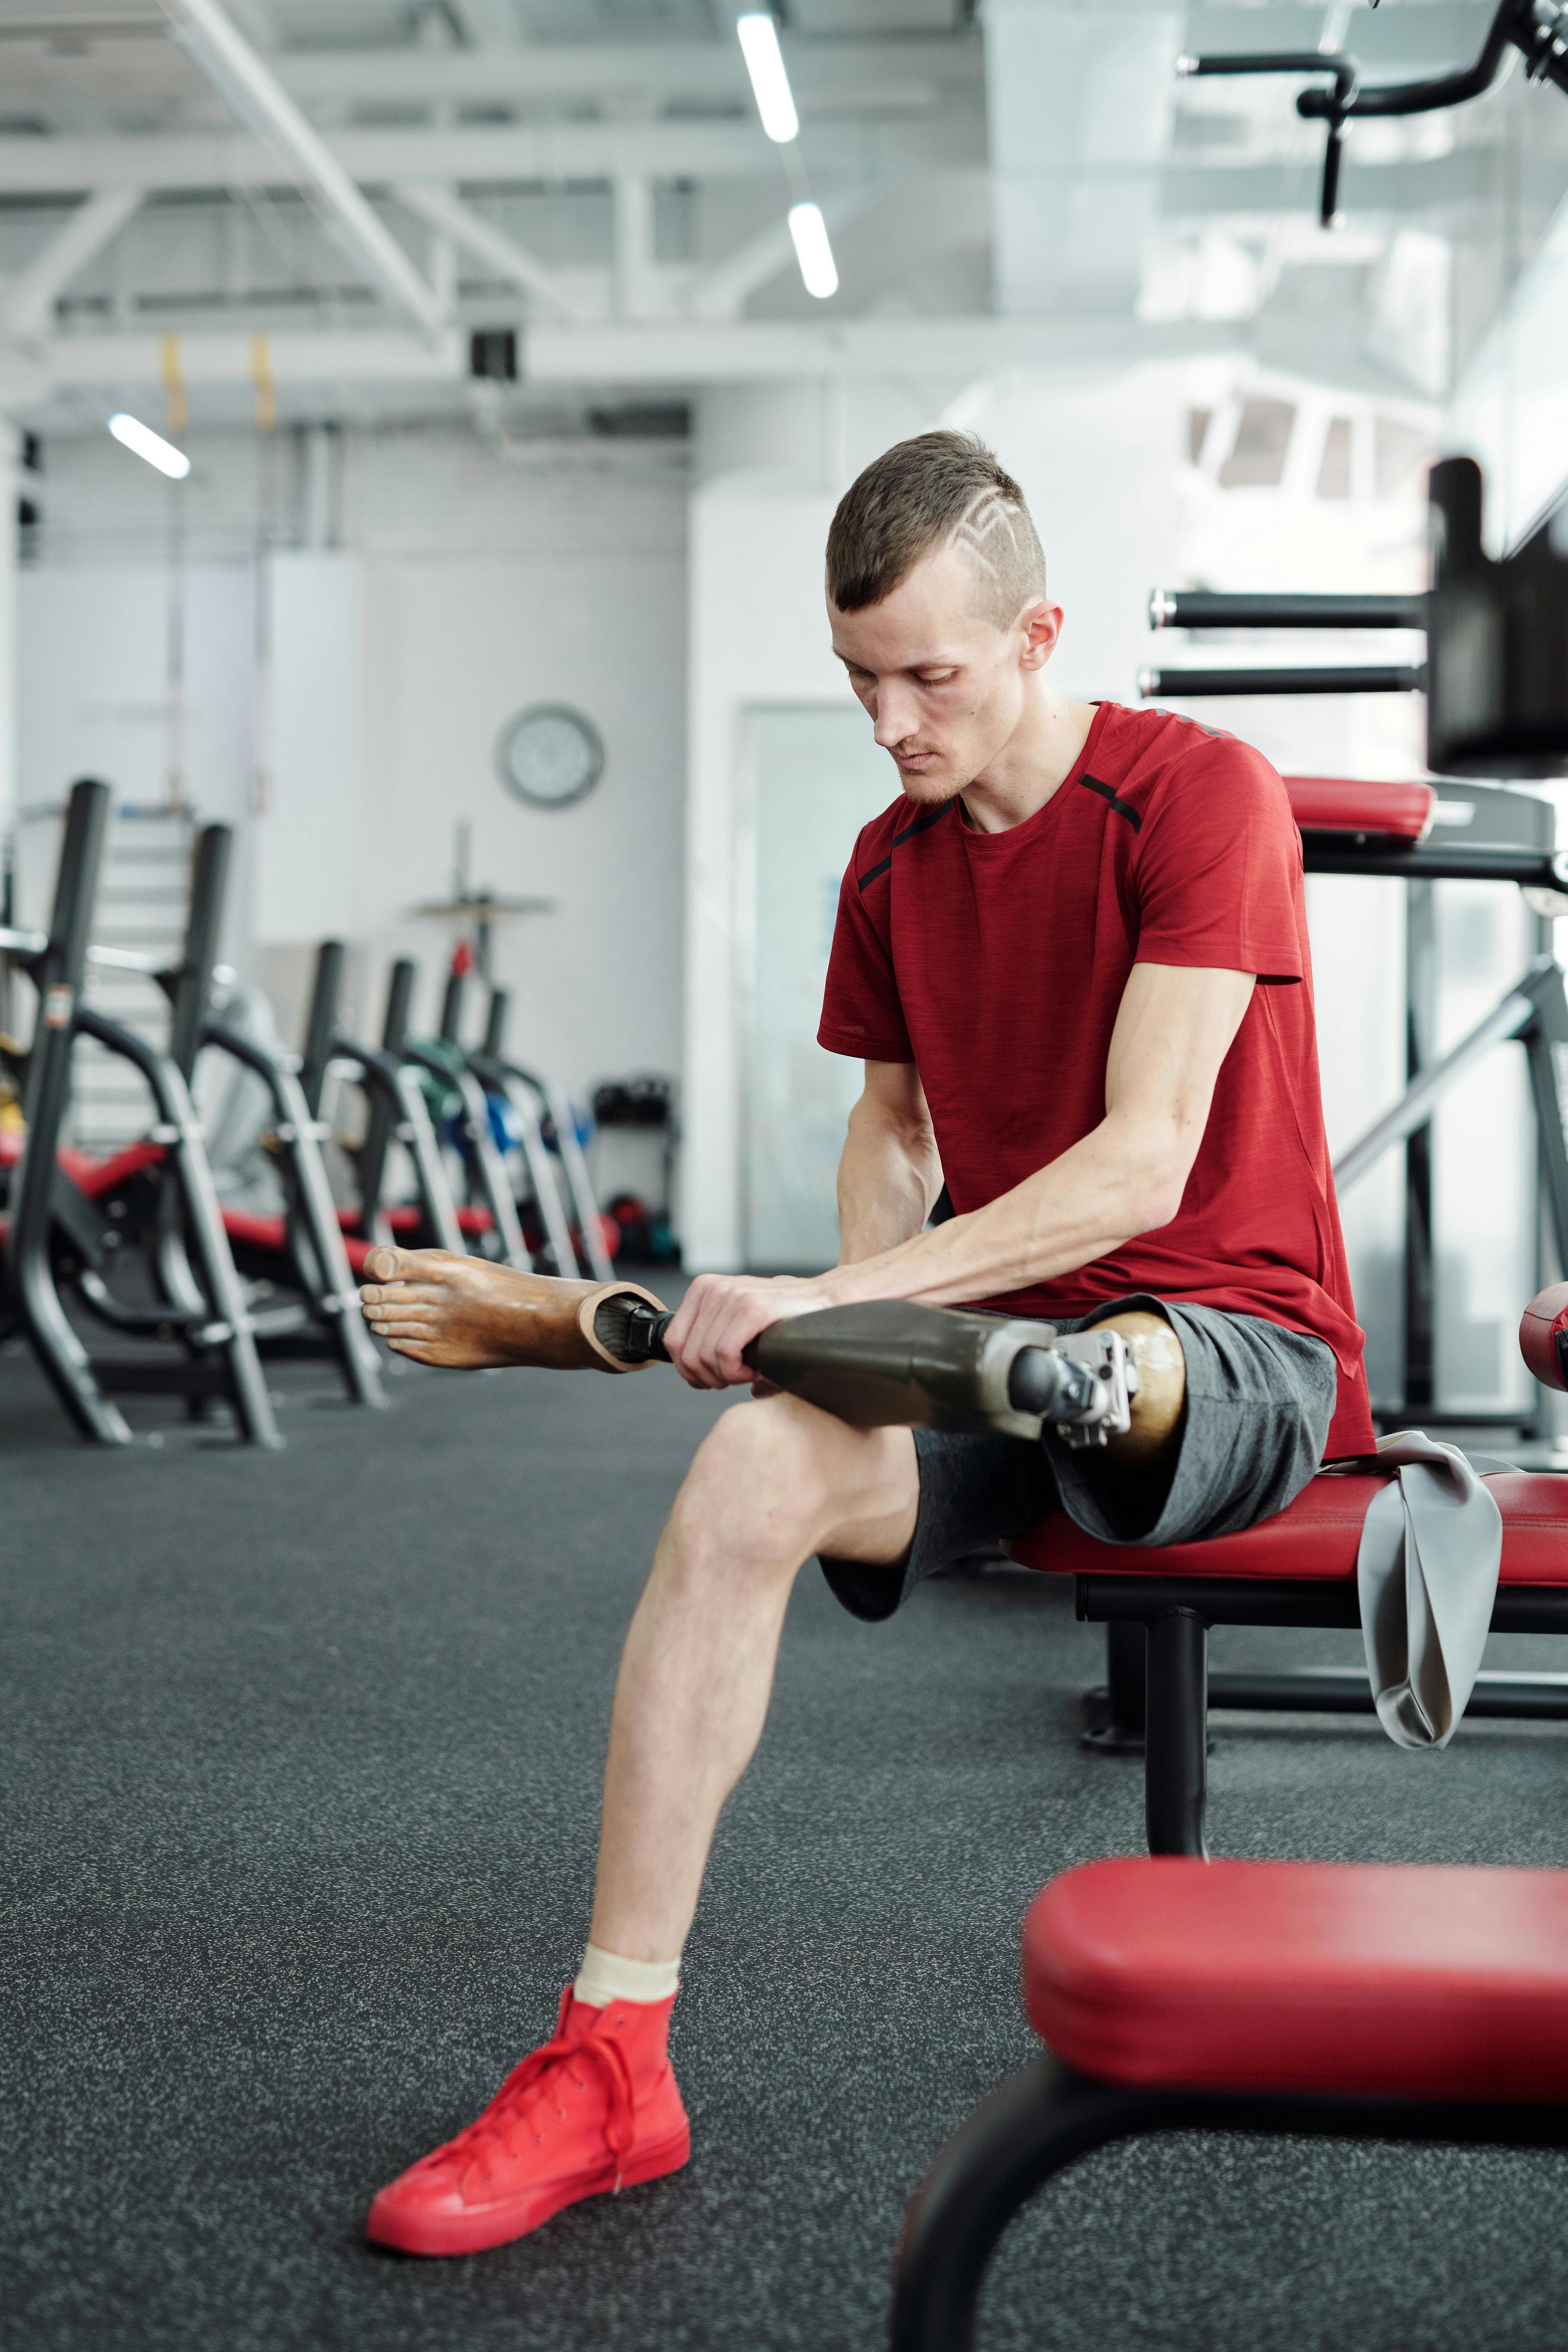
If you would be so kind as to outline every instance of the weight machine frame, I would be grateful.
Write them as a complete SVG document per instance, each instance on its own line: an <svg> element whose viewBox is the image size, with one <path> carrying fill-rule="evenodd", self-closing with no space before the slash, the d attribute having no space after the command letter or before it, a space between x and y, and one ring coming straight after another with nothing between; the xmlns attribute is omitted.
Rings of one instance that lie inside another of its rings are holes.
<svg viewBox="0 0 1568 2352"><path fill-rule="evenodd" d="M133 1434L111 1399L114 1394L184 1394L197 1410L203 1400L222 1396L232 1404L243 1440L270 1449L281 1445L247 1301L227 1242L200 1127L184 1076L174 1060L79 1002L90 954L89 935L111 796L108 784L84 778L69 793L48 933L6 932L0 941L32 981L39 1002L35 1036L26 1058L24 1104L27 1142L14 1179L5 1255L5 1283L16 1321L68 1415L84 1436L104 1444L128 1444ZM89 1263L77 1285L89 1308L111 1328L179 1343L184 1360L91 1355L65 1314L51 1258L51 1238L58 1231L82 1242L92 1209L58 1165L57 1157L69 1100L71 1055L81 1036L89 1036L136 1066L152 1094L156 1119L148 1139L163 1154L174 1209L160 1219L153 1266L166 1293L163 1302L139 1308L114 1298ZM199 1286L184 1248L189 1235L204 1277ZM123 955L99 950L99 961L127 963Z"/></svg>

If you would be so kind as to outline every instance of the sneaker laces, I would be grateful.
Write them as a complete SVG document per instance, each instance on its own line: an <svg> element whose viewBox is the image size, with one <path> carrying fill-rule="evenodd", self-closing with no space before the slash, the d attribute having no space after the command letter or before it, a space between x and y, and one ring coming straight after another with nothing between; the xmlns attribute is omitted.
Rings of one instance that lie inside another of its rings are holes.
<svg viewBox="0 0 1568 2352"><path fill-rule="evenodd" d="M563 1996L555 2033L515 2067L482 2115L450 2144L446 2153L477 2162L489 2174L492 2156L498 2151L513 2158L519 2153L512 2126L522 2122L541 2138L532 2120L549 2102L543 2078L557 2066L586 2059L599 2065L608 2101L604 2139L616 2163L615 2190L619 2191L623 2161L635 2133L635 2095L629 2065L620 2038L605 2025L605 2017L584 2035L568 2036L563 2030L572 1998L570 1989Z"/></svg>

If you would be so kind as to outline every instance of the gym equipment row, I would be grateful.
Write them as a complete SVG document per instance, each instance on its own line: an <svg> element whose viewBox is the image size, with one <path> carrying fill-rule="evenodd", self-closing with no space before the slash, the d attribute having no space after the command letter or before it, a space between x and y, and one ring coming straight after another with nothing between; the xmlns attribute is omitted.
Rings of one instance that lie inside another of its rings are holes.
<svg viewBox="0 0 1568 2352"><path fill-rule="evenodd" d="M243 1441L268 1447L280 1444L263 1358L319 1354L335 1360L350 1400L374 1408L386 1403L380 1349L360 1316L354 1281L370 1246L396 1238L532 1265L507 1161L515 1158L544 1252L560 1273L576 1276L578 1249L602 1278L612 1271L574 1116L560 1092L505 1055L506 992L492 990L483 1047L461 1048L462 982L448 985L440 1039L424 1045L406 1034L416 970L394 965L382 1045L365 1048L342 1034L338 1011L345 950L331 940L319 953L303 1056L289 1056L214 1006L232 831L206 825L195 840L185 934L178 964L165 971L132 952L92 946L90 929L111 798L108 785L87 779L69 794L48 930L0 929L0 957L30 980L38 1003L32 1045L25 1053L6 1042L4 1064L21 1089L25 1143L0 1230L5 1245L0 1332L21 1331L79 1433L99 1444L129 1444L132 1433L113 1398L128 1394L183 1395L194 1419L226 1401ZM268 1214L220 1202L191 1089L199 1055L217 1055L246 1074L265 1107L256 1144L283 1205ZM98 1160L68 1143L73 1048L85 1037L132 1065L151 1095L154 1118L142 1140ZM81 1002L91 965L139 971L165 993L171 1012L166 1052ZM347 1080L363 1090L367 1111L364 1142L346 1161L357 1198L335 1202L324 1157L323 1095ZM411 1206L385 1199L393 1145L405 1152L416 1195ZM458 1205L426 1090L441 1105L451 1156L464 1168L468 1201ZM110 1339L89 1350L64 1299Z"/></svg>

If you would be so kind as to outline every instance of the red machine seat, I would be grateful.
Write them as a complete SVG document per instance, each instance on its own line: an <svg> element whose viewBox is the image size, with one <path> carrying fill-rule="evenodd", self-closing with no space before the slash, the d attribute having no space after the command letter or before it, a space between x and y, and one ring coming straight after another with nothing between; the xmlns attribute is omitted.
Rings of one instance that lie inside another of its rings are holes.
<svg viewBox="0 0 1568 2352"><path fill-rule="evenodd" d="M1337 832L1380 836L1405 843L1421 842L1431 828L1436 799L1436 788L1426 782L1365 782L1351 779L1291 776L1284 778L1297 824L1303 831Z"/></svg>
<svg viewBox="0 0 1568 2352"><path fill-rule="evenodd" d="M1026 1918L1023 1963L1026 2008L1036 2030L1058 2056L1082 2073L1111 2082L1241 2091L1294 2091L1543 2104L1568 2100L1568 1873L1502 1868L1227 1862L1164 1857L1100 1861L1066 1872L1037 1895Z"/></svg>
<svg viewBox="0 0 1568 2352"><path fill-rule="evenodd" d="M389 1230L395 1234L416 1232L424 1221L422 1211L415 1204L386 1208L383 1213ZM493 1229L493 1218L489 1211L479 1206L461 1206L457 1213L459 1231L469 1235L487 1234ZM340 1224L347 1231L358 1223L358 1211L345 1207L338 1212Z"/></svg>
<svg viewBox="0 0 1568 2352"><path fill-rule="evenodd" d="M164 1147L144 1140L131 1145L105 1159L98 1160L73 1148L63 1145L56 1153L59 1167L82 1193L92 1200L104 1197L135 1174L163 1161Z"/></svg>
<svg viewBox="0 0 1568 2352"><path fill-rule="evenodd" d="M258 1214L226 1206L223 1210L223 1223L229 1240L262 1251L281 1254L285 1244L285 1221L281 1215ZM373 1244L352 1235L344 1234L344 1247L350 1268L356 1276L363 1273L366 1258Z"/></svg>
<svg viewBox="0 0 1568 2352"><path fill-rule="evenodd" d="M222 1213L225 1230L230 1239L257 1249L280 1253L284 1249L286 1234L285 1221L282 1216L250 1213L225 1206Z"/></svg>
<svg viewBox="0 0 1568 2352"><path fill-rule="evenodd" d="M1198 1579L1243 1578L1277 1580L1353 1579L1365 1513L1384 1479L1374 1474L1319 1474L1283 1511L1242 1532L1204 1541L1155 1549L1105 1543L1080 1530L1064 1512L1049 1512L1008 1546L1012 1557L1026 1567L1063 1574L1159 1576ZM1504 1585L1559 1585L1568 1583L1568 1478L1549 1473L1510 1472L1489 1475L1485 1482L1498 1501L1504 1520L1500 1580Z"/></svg>

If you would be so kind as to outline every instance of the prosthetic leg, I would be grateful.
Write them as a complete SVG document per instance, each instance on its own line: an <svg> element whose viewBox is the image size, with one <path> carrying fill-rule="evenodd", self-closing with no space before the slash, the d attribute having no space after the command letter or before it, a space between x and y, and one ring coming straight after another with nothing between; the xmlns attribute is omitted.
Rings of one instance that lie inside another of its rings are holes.
<svg viewBox="0 0 1568 2352"><path fill-rule="evenodd" d="M1037 1442L1047 1424L1073 1446L1102 1445L1129 1431L1139 1377L1123 1334L1105 1327L1063 1337L1048 1324L879 1300L783 1319L760 1335L744 1352L759 1377L857 1427L900 1426L956 1431L986 1429ZM554 1368L626 1371L667 1360L663 1339L673 1316L647 1291L627 1283L592 1284L533 1276L516 1286L518 1361Z"/></svg>

